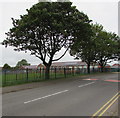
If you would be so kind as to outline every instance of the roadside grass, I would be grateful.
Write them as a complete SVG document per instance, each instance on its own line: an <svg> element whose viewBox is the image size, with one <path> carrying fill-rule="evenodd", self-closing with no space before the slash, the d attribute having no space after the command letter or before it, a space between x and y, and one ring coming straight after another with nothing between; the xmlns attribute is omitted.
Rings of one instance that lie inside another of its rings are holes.
<svg viewBox="0 0 120 118"><path fill-rule="evenodd" d="M22 84L26 83L37 82L44 81L48 81L48 79L45 79L45 75L44 73L32 72L30 73L28 73L28 75L25 73L9 73L0 75L0 81L3 81L0 83L2 83L1 85L2 87L7 86ZM67 78L75 76L79 76L83 74L73 73L75 74L67 72L66 74L62 73L57 73L51 72L50 74L50 78L49 80L59 79L63 78Z"/></svg>
<svg viewBox="0 0 120 118"><path fill-rule="evenodd" d="M2 74L0 74L0 87L2 87Z"/></svg>

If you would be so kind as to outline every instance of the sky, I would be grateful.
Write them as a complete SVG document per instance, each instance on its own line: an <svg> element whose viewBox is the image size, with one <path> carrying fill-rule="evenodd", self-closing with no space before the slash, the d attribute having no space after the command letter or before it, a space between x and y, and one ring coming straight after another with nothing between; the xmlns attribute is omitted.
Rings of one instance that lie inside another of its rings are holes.
<svg viewBox="0 0 120 118"><path fill-rule="evenodd" d="M93 23L98 23L104 26L104 29L109 32L116 32L114 33L118 34L118 0L71 0L73 3L77 8L78 9L88 15L89 19L93 20ZM0 42L2 42L6 37L5 32L8 32L11 27L12 29L12 22L11 18L14 18L19 19L20 17L20 15L27 14L26 9L28 9L38 2L38 0L1 0L0 3ZM22 52L17 52L13 50L15 48L11 47L5 48L4 46L0 45L0 66L2 66L6 63L10 65L11 66L15 66L19 60L26 59L32 65L37 65L41 63L43 62L36 57L35 56L31 56L29 52L28 53ZM60 61L74 61L74 57L70 56L68 52ZM62 53L64 49L63 49L54 57L59 57Z"/></svg>

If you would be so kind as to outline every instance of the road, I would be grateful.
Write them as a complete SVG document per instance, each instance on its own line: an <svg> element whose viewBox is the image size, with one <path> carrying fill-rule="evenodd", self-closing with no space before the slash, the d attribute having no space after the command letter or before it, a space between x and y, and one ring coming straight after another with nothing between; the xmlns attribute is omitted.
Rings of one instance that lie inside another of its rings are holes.
<svg viewBox="0 0 120 118"><path fill-rule="evenodd" d="M2 98L3 100L3 116L91 116L94 114L105 104L117 93L118 93L118 81L112 81L114 80L118 80L118 74L113 74L95 75L89 78L88 75L86 78L82 79L79 78L65 81L63 80L59 82L55 82L51 81L51 84L47 85L48 86L43 86L36 88L21 91L3 94Z"/></svg>

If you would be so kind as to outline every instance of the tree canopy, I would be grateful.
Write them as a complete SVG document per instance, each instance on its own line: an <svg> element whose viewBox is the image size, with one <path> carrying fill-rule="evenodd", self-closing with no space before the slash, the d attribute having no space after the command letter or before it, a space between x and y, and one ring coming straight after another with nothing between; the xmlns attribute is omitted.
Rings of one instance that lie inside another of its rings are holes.
<svg viewBox="0 0 120 118"><path fill-rule="evenodd" d="M18 68L22 66L27 66L31 64L26 61L28 60L23 59L22 60L17 62L16 67Z"/></svg>
<svg viewBox="0 0 120 118"><path fill-rule="evenodd" d="M96 51L97 51L96 56L96 62L101 66L101 70L103 73L103 68L104 68L108 61L109 60L113 60L118 58L118 43L119 37L114 33L107 32L105 31L101 31L98 35L98 37L96 39L96 48L97 46Z"/></svg>
<svg viewBox="0 0 120 118"><path fill-rule="evenodd" d="M3 69L11 69L11 66L6 63L5 65L4 63Z"/></svg>
<svg viewBox="0 0 120 118"><path fill-rule="evenodd" d="M90 24L91 20L89 20L88 16L83 13L78 11L74 5L73 7L71 2L40 2L37 4L33 5L33 7L28 10L27 9L27 14L23 15L22 14L20 19L14 19L12 18L14 28L13 26L7 34L6 32L7 38L7 39L3 41L2 45L9 46L14 46L16 51L27 51L27 50L31 52L31 55L35 55L37 57L42 60L43 64L46 66L46 75L48 75L46 78L49 78L49 75L47 73L49 73L49 69L53 61L56 61L60 59L65 55L69 48L71 44L73 44L79 36L79 38L80 42L82 40L86 40L89 35L85 35L90 32ZM54 59L54 55L62 49L62 47L66 49L60 57L56 59Z"/></svg>
<svg viewBox="0 0 120 118"><path fill-rule="evenodd" d="M96 24L91 24L91 30L92 32L88 40L86 40L79 42L79 40L76 41L72 47L71 46L70 54L76 58L74 59L82 59L82 61L86 62L88 66L88 73L90 73L90 64L98 63L101 67L101 71L103 71L103 69L107 62L109 60L118 58L118 44L119 38L115 33L111 33L104 30L102 25Z"/></svg>
<svg viewBox="0 0 120 118"><path fill-rule="evenodd" d="M76 41L71 47L70 54L76 58L74 59L81 59L82 61L87 63L87 70L89 74L90 72L90 64L94 64L95 62L96 50L96 46L95 41L98 34L103 28L102 25L94 24L96 25L92 24L91 25L91 33L89 35L87 40L83 40L83 41L76 40Z"/></svg>

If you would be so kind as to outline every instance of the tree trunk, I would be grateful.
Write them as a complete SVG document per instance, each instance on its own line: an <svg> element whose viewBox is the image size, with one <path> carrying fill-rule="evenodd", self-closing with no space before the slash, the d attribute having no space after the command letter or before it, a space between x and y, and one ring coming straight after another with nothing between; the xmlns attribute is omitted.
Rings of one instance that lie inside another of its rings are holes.
<svg viewBox="0 0 120 118"><path fill-rule="evenodd" d="M104 67L105 66L101 65L101 72L104 72Z"/></svg>
<svg viewBox="0 0 120 118"><path fill-rule="evenodd" d="M87 66L87 73L90 74L90 63L88 63Z"/></svg>
<svg viewBox="0 0 120 118"><path fill-rule="evenodd" d="M50 66L48 65L46 65L45 74L45 79L50 79Z"/></svg>
<svg viewBox="0 0 120 118"><path fill-rule="evenodd" d="M101 70L101 72L104 72L104 61L102 56L101 55L99 66L100 64Z"/></svg>
<svg viewBox="0 0 120 118"><path fill-rule="evenodd" d="M95 67L93 65L93 70L92 70L94 74L95 70Z"/></svg>

